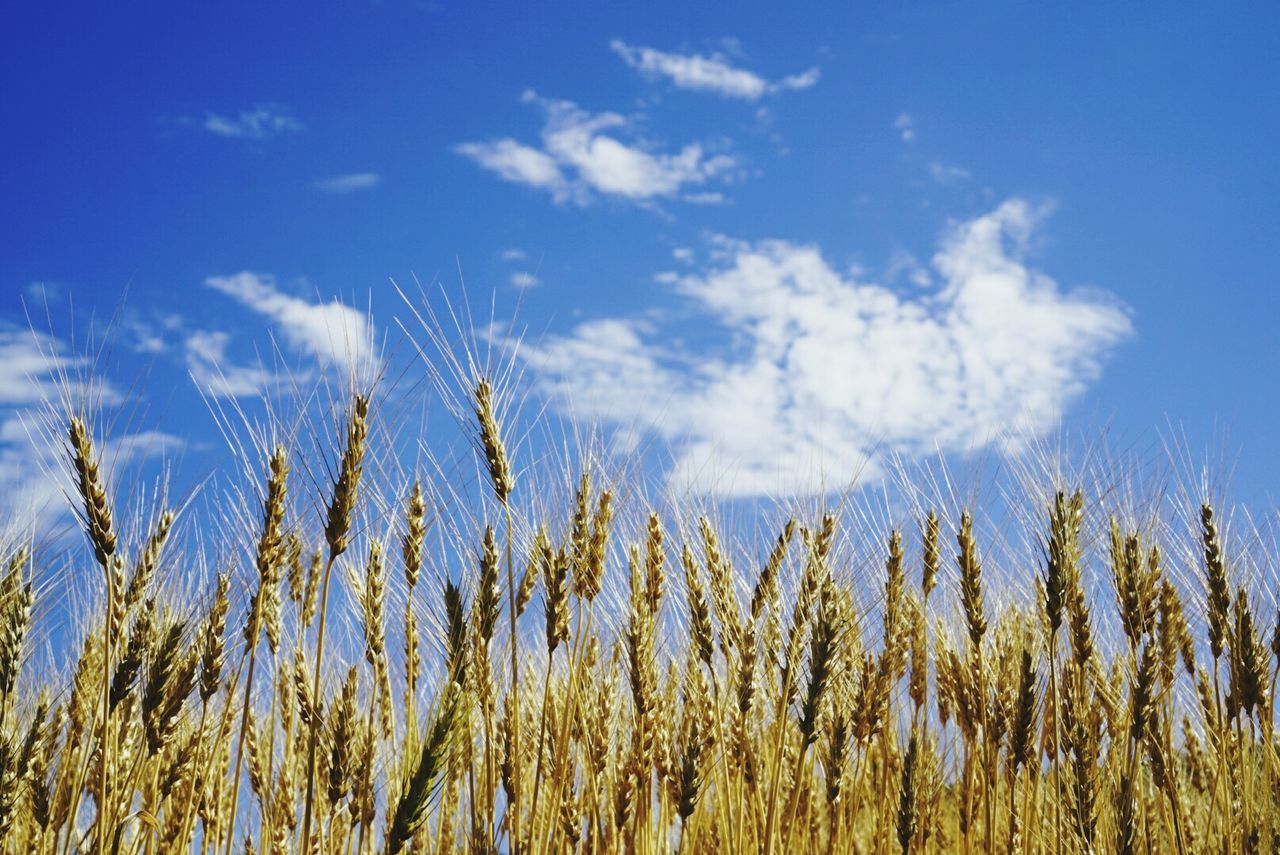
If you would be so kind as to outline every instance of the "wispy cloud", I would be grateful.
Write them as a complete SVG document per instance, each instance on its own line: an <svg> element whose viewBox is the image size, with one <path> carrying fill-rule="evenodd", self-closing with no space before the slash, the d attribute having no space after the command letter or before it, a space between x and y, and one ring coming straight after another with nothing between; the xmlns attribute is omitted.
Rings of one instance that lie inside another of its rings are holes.
<svg viewBox="0 0 1280 855"><path fill-rule="evenodd" d="M968 170L954 165L946 164L936 161L929 163L929 173L934 181L943 185L954 185L970 178L971 174Z"/></svg>
<svg viewBox="0 0 1280 855"><path fill-rule="evenodd" d="M70 518L74 506L66 498L75 493L68 476L61 444L48 434L49 427L43 415L29 409L13 413L0 413L0 536L7 539L14 534L24 537L35 531L46 535L55 530L58 523ZM98 455L105 469L118 475L120 468L154 459L172 457L186 448L186 442L180 437L160 430L148 430L99 439Z"/></svg>
<svg viewBox="0 0 1280 855"><path fill-rule="evenodd" d="M285 384L288 378L286 373L269 369L259 362L238 364L229 358L228 349L232 336L225 331L193 330L184 341L184 353L186 364L194 382L204 393L214 397L252 397Z"/></svg>
<svg viewBox="0 0 1280 855"><path fill-rule="evenodd" d="M570 101L545 99L528 90L521 100L542 107L546 117L541 133L541 147L536 148L509 138L459 144L455 150L507 181L547 191L557 203L574 202L583 206L599 195L638 202L677 197L684 187L700 185L728 172L738 163L731 155L710 152L700 143L690 143L674 154L653 151L641 144L624 142L619 138L632 132L632 122L618 113L591 114Z"/></svg>
<svg viewBox="0 0 1280 855"><path fill-rule="evenodd" d="M899 248L892 253L883 273L884 278L888 283L892 283L902 278L913 285L923 288L933 285L933 279L927 268L912 254L903 249Z"/></svg>
<svg viewBox="0 0 1280 855"><path fill-rule="evenodd" d="M74 377L83 366L83 360L62 355L63 348L58 341L50 336L8 326L0 326L0 408L12 408L36 404L57 396L59 377Z"/></svg>
<svg viewBox="0 0 1280 855"><path fill-rule="evenodd" d="M63 497L68 486L62 458L62 407L115 408L126 397L98 374L87 384L90 366L85 358L69 354L68 345L52 336L12 327L0 327L0 539L14 531L46 530L72 510ZM174 453L185 446L180 437L155 430L121 434L99 448L104 469Z"/></svg>
<svg viewBox="0 0 1280 855"><path fill-rule="evenodd" d="M722 192L703 192L686 194L681 198L690 204L705 205L720 205L725 204L728 200Z"/></svg>
<svg viewBox="0 0 1280 855"><path fill-rule="evenodd" d="M83 366L83 361L62 356L60 343L51 337L12 327L0 327L0 538L35 524L51 522L68 509L60 500L60 485L56 476L57 448L42 429L42 406L46 401L59 399L59 377L75 376Z"/></svg>
<svg viewBox="0 0 1280 855"><path fill-rule="evenodd" d="M60 284L53 282L33 281L23 287L23 292L27 300L36 306L46 306L59 301L64 297L64 289Z"/></svg>
<svg viewBox="0 0 1280 855"><path fill-rule="evenodd" d="M513 262L523 260L527 258L527 254L524 250L517 248L507 248L500 254L503 261Z"/></svg>
<svg viewBox="0 0 1280 855"><path fill-rule="evenodd" d="M525 271L518 271L513 273L510 278L510 282L512 286L520 289L525 289L537 286L541 283L541 279L532 273Z"/></svg>
<svg viewBox="0 0 1280 855"><path fill-rule="evenodd" d="M904 113L900 113L894 120L894 128L898 131L900 138L903 142L910 142L914 140L916 135L914 118L910 114Z"/></svg>
<svg viewBox="0 0 1280 855"><path fill-rule="evenodd" d="M815 67L798 74L787 76L772 82L753 72L734 66L723 56L717 53L708 56L660 51L649 47L629 45L621 40L615 39L610 44L611 49L631 67L650 77L665 78L678 88L712 93L728 98L756 101L767 94L807 89L815 85L820 77L820 70Z"/></svg>
<svg viewBox="0 0 1280 855"><path fill-rule="evenodd" d="M168 352L174 340L180 341L185 334L185 321L179 313L125 307L114 322L118 332L117 340L121 341L135 353L156 355Z"/></svg>
<svg viewBox="0 0 1280 855"><path fill-rule="evenodd" d="M276 105L260 104L251 109L232 116L209 112L200 120L184 120L189 124L197 124L206 131L220 137L261 141L288 133L297 133L303 130L303 125L288 111Z"/></svg>
<svg viewBox="0 0 1280 855"><path fill-rule="evenodd" d="M273 333L284 346L296 354L314 359L321 369L351 370L364 377L372 376L380 365L375 326L365 313L336 301L315 302L281 291L272 275L243 271L232 275L207 277L205 286L233 298L271 322ZM226 357L231 334L223 331L196 330L187 337L185 348L188 367L198 385L214 396L257 395L280 380L280 374L259 364L235 364Z"/></svg>
<svg viewBox="0 0 1280 855"><path fill-rule="evenodd" d="M381 179L379 174L370 172L364 172L333 176L317 180L313 183L316 188L325 192L337 194L345 194L374 188L379 184Z"/></svg>
<svg viewBox="0 0 1280 855"><path fill-rule="evenodd" d="M731 350L672 346L680 331L620 317L585 322L570 333L519 349L542 393L574 414L648 432L668 440L674 453L672 484L704 493L735 496L813 493L843 486L856 472L875 473L882 453L921 455L936 450L967 451L1020 434L1039 435L1056 425L1064 408L1099 374L1106 352L1132 332L1128 313L1106 294L1068 292L1026 262L1027 244L1044 211L1015 198L984 215L950 227L931 258L938 286L911 295L837 271L815 246L780 240L747 243L718 238L707 266L663 277L690 302L702 325L709 321L727 331Z"/></svg>

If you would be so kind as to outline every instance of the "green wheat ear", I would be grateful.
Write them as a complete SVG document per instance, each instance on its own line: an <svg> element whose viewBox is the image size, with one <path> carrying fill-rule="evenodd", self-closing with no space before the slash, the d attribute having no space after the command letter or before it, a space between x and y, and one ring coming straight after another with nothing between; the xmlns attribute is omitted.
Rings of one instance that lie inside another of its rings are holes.
<svg viewBox="0 0 1280 855"><path fill-rule="evenodd" d="M397 804L388 836L388 852L392 855L399 852L417 833L427 821L429 803L438 783L452 747L459 720L462 690L455 682L445 688L441 704L421 741L421 750L418 760Z"/></svg>

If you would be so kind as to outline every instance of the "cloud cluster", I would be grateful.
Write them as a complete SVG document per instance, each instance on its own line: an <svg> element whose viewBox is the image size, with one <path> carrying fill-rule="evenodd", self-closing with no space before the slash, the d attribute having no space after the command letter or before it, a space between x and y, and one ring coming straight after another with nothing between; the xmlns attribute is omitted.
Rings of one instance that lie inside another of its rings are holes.
<svg viewBox="0 0 1280 855"><path fill-rule="evenodd" d="M685 187L702 185L729 172L737 163L731 155L710 152L700 143L689 143L675 153L658 152L636 142L625 142L620 138L633 134L632 121L614 112L591 114L570 101L545 99L528 90L523 96L523 102L540 105L545 116L539 148L508 138L462 143L454 150L505 180L548 192L557 203L587 204L598 195L642 203L661 198L676 198Z"/></svg>
<svg viewBox="0 0 1280 855"><path fill-rule="evenodd" d="M936 450L964 451L1052 429L1066 406L1098 375L1105 353L1132 332L1127 312L1106 294L1068 292L1026 263L1027 244L1044 211L1016 198L986 214L952 226L942 237L931 262L938 284L905 295L880 284L863 282L832 267L817 247L780 240L745 243L718 238L708 267L664 276L700 316L699 342L715 341L714 323L730 346L671 347L680 332L621 317L587 321L567 335L520 347L541 392L576 415L663 437L673 448L672 486L722 496L808 494L839 488L856 475L874 476L881 453L920 455Z"/></svg>
<svg viewBox="0 0 1280 855"><path fill-rule="evenodd" d="M806 89L815 85L821 76L817 67L771 82L750 71L731 65L725 57L715 54L710 56L664 52L649 47L633 46L615 38L609 46L630 67L648 76L664 78L677 88L712 93L728 98L756 101L768 94Z"/></svg>
<svg viewBox="0 0 1280 855"><path fill-rule="evenodd" d="M204 285L232 298L271 322L273 332L290 352L313 359L321 369L351 370L366 378L376 372L380 364L374 325L365 313L336 301L314 302L281 291L272 275L243 271L232 275L207 277ZM208 393L217 396L243 396L259 394L281 380L279 374L259 364L235 364L226 357L231 334L221 331L197 330L188 335L185 345L187 366L197 384Z"/></svg>
<svg viewBox="0 0 1280 855"><path fill-rule="evenodd" d="M262 104L249 111L243 111L236 116L230 116L209 112L198 124L206 131L220 137L261 141L288 133L296 133L303 130L303 125L286 110L272 105Z"/></svg>

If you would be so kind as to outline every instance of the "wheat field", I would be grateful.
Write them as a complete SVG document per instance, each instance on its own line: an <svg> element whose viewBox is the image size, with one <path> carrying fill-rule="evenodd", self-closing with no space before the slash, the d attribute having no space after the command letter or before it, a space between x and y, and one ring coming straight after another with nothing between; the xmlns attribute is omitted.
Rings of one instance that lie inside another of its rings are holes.
<svg viewBox="0 0 1280 855"><path fill-rule="evenodd" d="M0 610L0 848L11 853L389 853L486 852L1241 853L1280 851L1280 792L1274 720L1280 629L1254 568L1269 566L1256 538L1233 543L1210 496L1194 497L1186 527L1137 519L1129 504L1091 483L1041 483L1041 503L1020 508L1027 561L992 575L980 507L918 505L881 531L848 509L810 505L772 524L727 522L694 503L648 503L645 490L584 455L541 482L509 443L520 430L488 375L472 371L459 391L484 488L465 517L472 528L429 538L448 496L439 473L386 466L374 444L380 405L366 389L337 402L337 430L246 447L244 465L259 474L239 506L187 522L202 535L173 542L189 511L129 501L101 461L106 437L89 413L67 406L54 415L83 546L53 584L40 584L33 542L4 543ZM57 670L39 666L33 641L63 585L89 591L84 612L58 635ZM849 543L869 544L856 562Z"/></svg>

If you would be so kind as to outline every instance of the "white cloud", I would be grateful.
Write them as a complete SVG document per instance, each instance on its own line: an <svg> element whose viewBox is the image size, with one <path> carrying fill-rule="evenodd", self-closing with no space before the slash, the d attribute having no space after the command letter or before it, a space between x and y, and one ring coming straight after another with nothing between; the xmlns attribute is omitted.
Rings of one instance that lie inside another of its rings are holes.
<svg viewBox="0 0 1280 855"><path fill-rule="evenodd" d="M682 199L688 203L702 205L720 205L725 204L728 200L721 192L701 192L685 194Z"/></svg>
<svg viewBox="0 0 1280 855"><path fill-rule="evenodd" d="M0 417L0 538L24 537L33 533L42 538L55 533L57 524L70 516L74 507L67 497L76 495L66 470L65 453L60 444L61 438L47 437L44 416L25 411ZM120 468L153 459L169 457L182 451L186 446L184 439L165 432L152 430L126 434L100 443L98 453L105 469L116 474L114 482L118 484Z"/></svg>
<svg viewBox="0 0 1280 855"><path fill-rule="evenodd" d="M884 271L884 277L889 282L893 282L902 277L915 286L923 288L933 285L933 279L927 268L911 253L899 248L893 252Z"/></svg>
<svg viewBox="0 0 1280 855"><path fill-rule="evenodd" d="M62 412L65 406L114 407L125 397L99 375L88 385L89 362L81 356L67 356L68 346L50 335L0 326L0 541L14 532L24 536L33 530L47 535L51 526L71 512L63 493L69 488L63 458ZM105 469L175 452L184 446L182 439L157 430L124 434L102 444L99 454Z"/></svg>
<svg viewBox="0 0 1280 855"><path fill-rule="evenodd" d="M511 262L525 260L528 254L523 250L516 248L508 248L501 253L501 260Z"/></svg>
<svg viewBox="0 0 1280 855"><path fill-rule="evenodd" d="M33 281L24 286L23 290L26 298L39 307L45 306L61 300L63 296L63 289L61 285L52 282L38 281Z"/></svg>
<svg viewBox="0 0 1280 855"><path fill-rule="evenodd" d="M234 299L272 322L274 331L292 351L315 359L320 367L353 370L363 377L370 377L380 366L374 325L365 313L337 302L317 303L281 292L272 276L248 271L231 275L207 277L205 285ZM226 350L231 337L226 332L198 330L189 335L186 341L187 362L195 381L212 394L236 396L257 394L280 379L280 375L259 365L234 365L226 359Z"/></svg>
<svg viewBox="0 0 1280 855"><path fill-rule="evenodd" d="M52 475L57 464L56 450L42 442L38 433L39 427L30 421L34 416L30 413L10 413L0 418L0 493L0 535L7 540L11 535L55 519L70 509L62 501L59 480Z"/></svg>
<svg viewBox="0 0 1280 855"><path fill-rule="evenodd" d="M915 137L914 120L912 116L906 113L901 113L894 119L894 127L899 131L900 139L904 142L909 142L913 141Z"/></svg>
<svg viewBox="0 0 1280 855"><path fill-rule="evenodd" d="M674 154L654 152L640 145L623 143L617 135L631 131L631 121L616 113L589 114L570 101L544 99L531 92L525 92L522 100L542 106L546 117L541 133L541 148L534 148L509 138L459 144L454 150L508 181L547 191L556 202L589 203L596 194L639 202L676 197L685 186L698 185L723 174L737 164L730 155L709 153L700 143L690 143Z"/></svg>
<svg viewBox="0 0 1280 855"><path fill-rule="evenodd" d="M236 397L255 396L284 382L286 378L280 373L271 371L259 364L235 365L227 356L227 349L231 339L230 334L222 331L195 330L185 340L185 353L186 363L193 380L205 393L215 397Z"/></svg>
<svg viewBox="0 0 1280 855"><path fill-rule="evenodd" d="M15 328L0 327L0 409L38 404L56 394L58 376L74 378L83 365L83 360L61 356L59 343L49 336Z"/></svg>
<svg viewBox="0 0 1280 855"><path fill-rule="evenodd" d="M316 188L329 193L343 194L375 188L380 182L380 176L376 173L364 172L333 176L318 180L313 184Z"/></svg>
<svg viewBox="0 0 1280 855"><path fill-rule="evenodd" d="M182 316L175 313L161 314L157 313L143 314L135 310L127 308L115 322L123 337L124 342L136 353L156 355L168 352L170 345L170 337L183 334L184 322Z"/></svg>
<svg viewBox="0 0 1280 855"><path fill-rule="evenodd" d="M837 272L814 246L779 240L748 243L716 238L712 267L675 277L674 287L703 316L728 333L729 350L658 345L679 339L679 329L653 329L640 322L616 318L587 321L570 333L519 349L542 392L578 416L651 432L672 443L672 485L721 496L812 493L843 486L855 473L874 474L881 454L924 455L934 450L965 451L1020 435L1039 435L1056 425L1063 410L1099 374L1105 353L1132 332L1128 314L1108 296L1066 291L1025 262L1028 239L1043 212L1015 198L987 214L949 228L931 261L939 283L931 292L908 295Z"/></svg>
<svg viewBox="0 0 1280 855"><path fill-rule="evenodd" d="M45 438L40 421L44 401L59 400L59 377L77 378L84 361L61 356L59 343L49 336L18 329L0 327L0 537L56 517L67 509L60 504L60 485L54 476L57 448Z"/></svg>
<svg viewBox="0 0 1280 855"><path fill-rule="evenodd" d="M252 110L240 112L236 117L209 112L197 123L205 130L220 137L262 141L288 133L297 133L304 129L302 124L287 111L269 104L259 104Z"/></svg>
<svg viewBox="0 0 1280 855"><path fill-rule="evenodd" d="M812 67L804 72L798 74L788 75L772 85L771 91L800 91L816 85L820 78L820 70L816 67Z"/></svg>
<svg viewBox="0 0 1280 855"><path fill-rule="evenodd" d="M510 282L514 287L522 289L530 288L538 285L542 282L538 276L526 271L517 271L512 274L510 278Z"/></svg>
<svg viewBox="0 0 1280 855"><path fill-rule="evenodd" d="M550 192L557 202L568 198L570 190L569 182L562 173L555 159L543 151L519 143L509 138L491 141L464 143L457 146L456 151L510 182L522 184Z"/></svg>
<svg viewBox="0 0 1280 855"><path fill-rule="evenodd" d="M928 165L930 175L936 183L947 185L952 185L971 178L971 173L967 170L957 166L945 164L934 160Z"/></svg>
<svg viewBox="0 0 1280 855"><path fill-rule="evenodd" d="M708 56L664 52L648 47L631 46L616 38L609 45L629 66L649 76L667 78L676 88L713 93L724 97L755 101L769 93L807 89L816 84L820 76L819 68L811 68L800 74L786 76L777 82L771 82L753 72L731 65L725 57L719 54Z"/></svg>
<svg viewBox="0 0 1280 855"><path fill-rule="evenodd" d="M130 345L135 352L144 354L155 355L165 352L168 346L164 338L156 333L149 325L138 322L132 322L127 325L131 338Z"/></svg>

